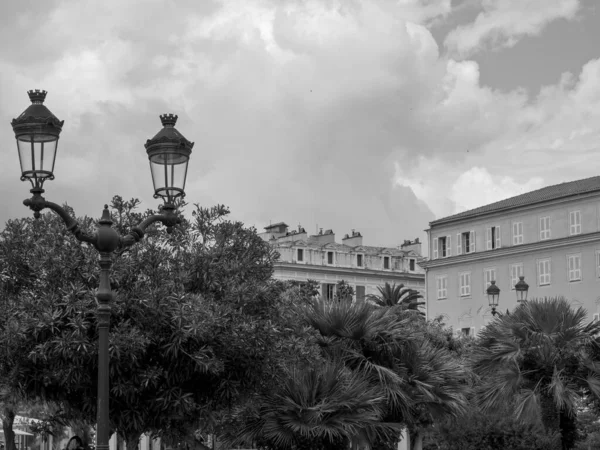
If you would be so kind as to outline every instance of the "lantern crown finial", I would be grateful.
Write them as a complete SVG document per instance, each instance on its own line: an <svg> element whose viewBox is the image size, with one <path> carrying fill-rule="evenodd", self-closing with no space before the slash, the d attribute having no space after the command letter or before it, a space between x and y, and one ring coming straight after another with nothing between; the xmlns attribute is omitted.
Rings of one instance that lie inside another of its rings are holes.
<svg viewBox="0 0 600 450"><path fill-rule="evenodd" d="M178 117L179 116L170 113L168 114L159 115L163 126L168 127L174 127L177 121Z"/></svg>
<svg viewBox="0 0 600 450"><path fill-rule="evenodd" d="M27 91L28 94L30 99L33 104L43 104L44 101L48 91L36 89L35 90L31 90Z"/></svg>

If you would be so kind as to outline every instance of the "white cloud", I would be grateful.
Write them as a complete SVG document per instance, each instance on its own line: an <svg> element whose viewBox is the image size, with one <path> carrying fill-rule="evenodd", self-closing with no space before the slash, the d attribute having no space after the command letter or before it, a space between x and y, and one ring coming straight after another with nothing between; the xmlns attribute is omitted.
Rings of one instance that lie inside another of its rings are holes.
<svg viewBox="0 0 600 450"><path fill-rule="evenodd" d="M450 32L445 40L445 46L452 55L464 58L484 49L493 49L514 46L522 37L539 35L546 25L557 19L574 19L580 7L580 0L482 0L482 6L483 10L472 23L460 26Z"/></svg>
<svg viewBox="0 0 600 450"><path fill-rule="evenodd" d="M128 2L114 16L115 2L111 0L99 12L94 9L95 1L55 2L47 16L35 19L48 26L33 29L0 16L0 37L20 36L19 51L0 55L0 116L5 124L27 107L26 89L43 88L49 91L47 106L66 123L59 146L56 179L46 186L49 200L69 200L80 214L98 214L100 206L114 194L142 198L145 207L153 207L144 143L160 129L158 114L173 112L180 116L177 128L195 144L190 162L187 190L189 203L229 204L235 217L260 228L270 220L298 223L313 231L316 223L343 235L352 228L360 229L368 244L394 245L420 235L430 220L537 185L539 176L547 183L563 181L561 167L570 167L569 176L582 177L594 170L592 150L600 140L599 61L590 61L579 76L566 76L531 99L522 90L503 94L480 84L478 63L440 58L439 48L425 24L448 13L450 1L408 0L294 1L198 2L190 0L171 4L166 15L163 2ZM16 150L0 168L0 191L27 193L19 183ZM2 218L26 215L18 196L9 197ZM0 127L0 142L12 142L10 127ZM473 199L473 186L485 186ZM12 2L10 8L21 8L21 2ZM31 57L42 52L43 60Z"/></svg>
<svg viewBox="0 0 600 450"><path fill-rule="evenodd" d="M541 177L536 177L520 183L509 176L492 176L486 168L477 167L473 167L458 177L452 186L450 195L455 205L454 213L460 212L472 209L531 191L543 187L544 183Z"/></svg>
<svg viewBox="0 0 600 450"><path fill-rule="evenodd" d="M534 177L523 182L519 182L509 175L498 176L490 174L487 168L481 167L473 167L461 173L459 168L447 169L447 163L437 158L429 159L421 158L416 173L436 173L435 177L403 173L399 166L396 167L396 184L411 188L417 198L425 203L433 212L436 218L441 218L515 196L545 186L544 180L540 177Z"/></svg>

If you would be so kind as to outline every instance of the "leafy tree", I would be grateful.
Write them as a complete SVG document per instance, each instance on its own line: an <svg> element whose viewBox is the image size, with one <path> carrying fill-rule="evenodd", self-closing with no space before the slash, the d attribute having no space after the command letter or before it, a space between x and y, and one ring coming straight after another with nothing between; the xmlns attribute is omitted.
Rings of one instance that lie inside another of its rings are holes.
<svg viewBox="0 0 600 450"><path fill-rule="evenodd" d="M310 298L319 295L319 284L316 280L308 279L306 281L290 280L286 280L287 287L291 288L292 287L298 287L300 290L299 294L301 298Z"/></svg>
<svg viewBox="0 0 600 450"><path fill-rule="evenodd" d="M336 289L334 299L340 301L352 301L355 294L353 287L343 280L339 280L336 285Z"/></svg>
<svg viewBox="0 0 600 450"><path fill-rule="evenodd" d="M378 286L379 295L370 294L367 298L376 304L383 307L400 306L403 310L418 311L419 315L424 317L425 313L421 311L421 306L425 304L425 302L420 302L419 299L423 299L423 295L416 290L409 288L405 288L403 284L396 285L394 282L393 286L386 282L384 286Z"/></svg>
<svg viewBox="0 0 600 450"><path fill-rule="evenodd" d="M144 240L116 258L112 283L116 294L112 305L110 339L111 424L130 445L134 445L142 432L150 432L161 437L177 439L188 434L199 418L205 423L218 423L232 406L246 401L255 390L270 386L281 361L290 359L290 349L301 348L302 343L271 320L280 305L282 287L270 279L276 254L251 230L239 223L226 220L228 210L222 206L206 209L196 206L190 221L184 219L181 228L169 236L159 231L160 225L150 228ZM4 283L13 290L16 300L8 323L19 325L11 336L24 359L8 362L1 378L11 386L22 388L24 395L36 396L62 405L66 414L95 423L97 386L97 345L95 288L97 284L96 252L74 240L55 216L45 213L40 220L24 219L9 222L2 236L2 242L10 243L1 257L14 263L1 266ZM115 197L111 205L116 228L123 233L151 212L137 213L138 201ZM80 222L88 229L94 222L85 217Z"/></svg>
<svg viewBox="0 0 600 450"><path fill-rule="evenodd" d="M586 311L582 308L574 309L563 297L530 301L510 314L497 318L482 331L473 352L472 364L475 371L480 377L479 402L485 412L503 407L510 398L515 417L535 423L540 420L548 432L561 432L564 448L572 448L576 439L574 422L577 402L583 396L600 397L600 347L597 335L600 331L600 323L586 323Z"/></svg>
<svg viewBox="0 0 600 450"><path fill-rule="evenodd" d="M561 450L560 438L559 434L547 434L542 427L518 420L505 411L496 414L484 413L475 407L473 411L459 417L439 422L429 429L426 435L423 446L423 450L492 450L496 449L515 450Z"/></svg>

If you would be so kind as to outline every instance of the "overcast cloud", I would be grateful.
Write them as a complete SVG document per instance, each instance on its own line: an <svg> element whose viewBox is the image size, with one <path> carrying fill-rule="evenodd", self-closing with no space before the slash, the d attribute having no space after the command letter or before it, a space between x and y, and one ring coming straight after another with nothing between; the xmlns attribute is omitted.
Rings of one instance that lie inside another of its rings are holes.
<svg viewBox="0 0 600 450"><path fill-rule="evenodd" d="M47 89L46 105L64 122L54 180L46 184L46 198L74 206L78 214L97 215L114 194L142 199L145 207L156 207L143 143L160 129L159 114L171 112L180 116L176 128L195 144L188 173L187 201L208 206L221 202L231 207L232 216L260 229L271 221L284 221L293 226L332 228L340 237L352 229L361 230L367 244L394 246L409 238L421 237L430 220L550 184L595 175L600 129L600 59L592 59L573 73L556 73L555 82L532 94L517 86L507 90L481 83L477 54L512 50L523 39L544 39L544 29L556 20L566 20L577 26L583 4L575 0L545 0L541 8L539 0L465 2L453 9L450 0L188 1L44 1L44 9L34 0L2 3L0 11L0 139L3 144L0 185L4 200L0 221L30 214L20 202L28 196L28 185L20 182L17 152L9 122L28 106L27 89ZM442 44L431 32L454 23Z"/></svg>

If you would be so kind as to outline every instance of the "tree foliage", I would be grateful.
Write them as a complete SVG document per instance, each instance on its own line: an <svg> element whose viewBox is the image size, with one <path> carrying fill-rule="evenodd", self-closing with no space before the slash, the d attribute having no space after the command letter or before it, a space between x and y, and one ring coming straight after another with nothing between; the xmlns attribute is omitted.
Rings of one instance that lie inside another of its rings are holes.
<svg viewBox="0 0 600 450"><path fill-rule="evenodd" d="M480 410L475 409L469 413L454 419L442 421L430 428L426 434L423 447L424 450L494 450L498 449L513 450L561 450L560 437L557 433L546 433L541 427L516 419L509 414L497 414L484 413Z"/></svg>
<svg viewBox="0 0 600 450"><path fill-rule="evenodd" d="M178 440L201 422L215 427L232 406L246 401L255 390L268 389L282 360L291 359L290 349L304 349L294 334L285 330L286 315L278 313L283 286L271 281L272 265L277 255L253 230L227 219L228 210L222 206L207 209L196 206L189 221L184 218L181 226L172 235L165 234L159 225L151 227L142 241L115 259L111 283L115 293L111 314L110 341L111 424L131 445L143 431ZM95 290L98 282L97 255L95 250L76 241L56 216L46 213L37 221L29 218L10 221L1 235L0 270L3 289L9 291L13 299L9 319L3 321L4 341L10 335L12 359L5 360L0 378L24 395L56 402L69 414L95 423L97 386L97 343ZM117 195L110 204L116 230L124 234L152 212L138 213L138 200L125 201ZM91 218L79 219L85 229L95 225Z"/></svg>
<svg viewBox="0 0 600 450"><path fill-rule="evenodd" d="M523 307L518 307L510 314L497 318L482 331L473 352L472 365L480 380L478 395L479 403L484 411L492 411L506 404L507 399L512 399L513 412L517 418L535 423L541 421L548 431L561 431L564 446L571 449L576 439L575 428L576 407L580 399L587 396L600 397L600 348L597 336L600 331L600 324L586 322L586 311L582 308L574 308L562 297L528 301Z"/></svg>
<svg viewBox="0 0 600 450"><path fill-rule="evenodd" d="M419 301L423 299L423 295L418 291L411 288L405 288L403 284L396 285L394 282L393 286L386 282L384 286L378 286L379 295L369 295L368 299L378 305L384 307L400 306L403 310L418 311L420 316L425 317L425 313L421 309L425 302Z"/></svg>
<svg viewBox="0 0 600 450"><path fill-rule="evenodd" d="M465 410L467 385L463 370L457 357L449 350L436 324L429 331L423 327L424 321L415 319L414 313L404 311L400 306L381 307L365 301L348 301L328 300L317 297L303 300L296 309L299 318L309 325L314 332L313 338L321 350L321 358L328 363L335 364L343 363L344 370L362 378L365 392L371 392L381 411L376 422L366 422L363 430L347 428L344 442L366 442L381 448L393 448L400 434L400 427L420 427L429 425L434 418L458 414ZM288 408L295 412L295 420L262 422L260 426L250 420L255 438L277 443L283 449L300 449L303 436L313 435L313 442L328 442L332 445L340 444L326 432L326 417L316 412L324 405L328 405L327 411L340 417L348 416L351 423L348 409L331 394L321 391L323 398L319 400L318 406L304 404L290 392L282 394L277 390L278 400L270 397L266 402L276 411L274 401L280 402L278 413L287 417L290 413ZM300 393L305 391L303 375L287 371L280 384L284 386L296 386ZM387 433L376 433L376 428L370 428L375 423L388 427Z"/></svg>

